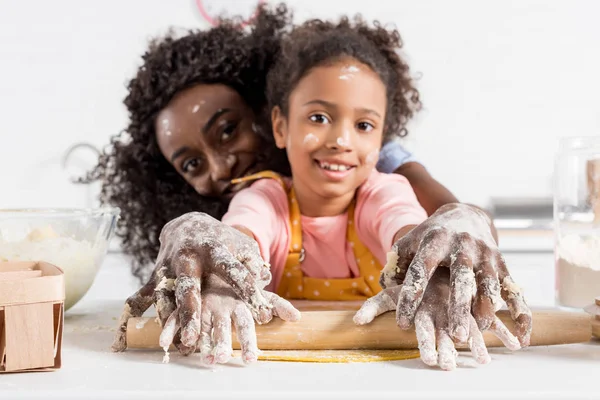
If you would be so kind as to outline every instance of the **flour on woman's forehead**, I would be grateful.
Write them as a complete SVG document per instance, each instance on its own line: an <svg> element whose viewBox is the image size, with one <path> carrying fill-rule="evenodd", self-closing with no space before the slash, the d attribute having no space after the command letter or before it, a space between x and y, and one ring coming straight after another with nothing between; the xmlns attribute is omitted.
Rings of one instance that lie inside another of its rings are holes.
<svg viewBox="0 0 600 400"><path fill-rule="evenodd" d="M191 108L191 113L196 113L200 110L201 106L203 106L206 102L205 100L201 100Z"/></svg>

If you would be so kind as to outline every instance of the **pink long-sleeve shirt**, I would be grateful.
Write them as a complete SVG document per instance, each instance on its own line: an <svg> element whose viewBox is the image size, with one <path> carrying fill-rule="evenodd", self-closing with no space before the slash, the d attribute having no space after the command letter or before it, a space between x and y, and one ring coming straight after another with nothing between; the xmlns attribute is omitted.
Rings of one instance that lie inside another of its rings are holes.
<svg viewBox="0 0 600 400"><path fill-rule="evenodd" d="M384 266L386 261L386 253L390 250L394 236L401 229L409 225L418 225L427 218L426 212L420 205L412 188L405 177L395 174L383 174L373 170L367 181L357 190L354 222L358 236L361 241ZM287 194L279 182L273 179L260 179L234 196L228 210L222 221L229 225L243 226L252 232L259 245L262 257L271 264L272 281L266 290L276 291L282 276L291 241L291 233ZM301 265L302 270L305 276L330 279L339 278L351 278L359 276L359 270L354 257L351 243L346 240L346 232L349 214L345 213L336 216L316 217L301 216L301 221L305 258Z"/></svg>

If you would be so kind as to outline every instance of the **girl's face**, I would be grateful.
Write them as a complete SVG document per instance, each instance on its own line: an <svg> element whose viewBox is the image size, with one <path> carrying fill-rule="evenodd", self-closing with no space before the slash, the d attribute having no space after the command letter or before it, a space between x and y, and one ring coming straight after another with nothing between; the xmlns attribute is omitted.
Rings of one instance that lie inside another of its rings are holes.
<svg viewBox="0 0 600 400"><path fill-rule="evenodd" d="M200 84L179 92L157 116L155 127L158 145L163 155L177 171L200 195L230 199L243 185L231 185L230 180L264 169L257 161L257 156L260 152L261 140L254 130L254 116L252 111L245 103L239 94L228 86L215 84Z"/></svg>
<svg viewBox="0 0 600 400"><path fill-rule="evenodd" d="M377 162L386 117L386 88L378 75L367 66L349 57L335 63L313 68L297 85L290 95L287 119L277 107L272 112L273 129L277 147L286 148L292 171L294 186L299 198L311 198L311 202L321 199L351 198L358 187L365 182Z"/></svg>

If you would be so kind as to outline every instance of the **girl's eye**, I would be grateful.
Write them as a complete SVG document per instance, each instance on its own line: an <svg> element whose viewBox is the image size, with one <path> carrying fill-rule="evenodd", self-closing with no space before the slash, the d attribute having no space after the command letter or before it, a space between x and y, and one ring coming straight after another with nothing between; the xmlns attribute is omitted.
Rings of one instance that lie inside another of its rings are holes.
<svg viewBox="0 0 600 400"><path fill-rule="evenodd" d="M230 123L226 125L225 126L223 130L222 130L220 138L221 142L225 142L229 140L234 136L237 125L236 123Z"/></svg>
<svg viewBox="0 0 600 400"><path fill-rule="evenodd" d="M201 163L201 162L200 158L190 158L192 159L185 160L182 165L182 170L184 173L188 173L196 171L199 167Z"/></svg>
<svg viewBox="0 0 600 400"><path fill-rule="evenodd" d="M325 116L321 114L314 114L309 117L310 120L318 124L325 124L330 122L328 118Z"/></svg>
<svg viewBox="0 0 600 400"><path fill-rule="evenodd" d="M365 132L369 132L373 130L374 128L375 127L371 124L367 122L360 122L357 124L357 128L361 131Z"/></svg>

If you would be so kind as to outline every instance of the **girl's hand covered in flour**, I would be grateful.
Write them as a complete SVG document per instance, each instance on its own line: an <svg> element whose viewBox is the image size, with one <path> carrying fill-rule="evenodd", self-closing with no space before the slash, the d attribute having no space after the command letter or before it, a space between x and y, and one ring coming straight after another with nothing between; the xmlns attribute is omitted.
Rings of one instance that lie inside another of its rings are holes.
<svg viewBox="0 0 600 400"><path fill-rule="evenodd" d="M494 313L501 307L500 297L505 301L516 325L516 335L522 347L528 346L532 328L531 313L519 288L512 279L491 232L491 221L483 211L465 204L449 204L442 207L429 218L397 241L388 255L388 261L381 275L381 286L387 288L402 284L399 288L397 303L395 307L399 326L404 329L409 328L421 303L430 279L439 266L450 267L450 285L448 309L449 329L452 338L458 342L464 342L469 338L471 311L480 330L506 329ZM376 311L375 315L392 306L383 291L360 309L369 315Z"/></svg>
<svg viewBox="0 0 600 400"><path fill-rule="evenodd" d="M232 321L236 329L237 336L242 352L242 358L245 363L250 363L257 360L259 351L257 344L256 334L253 317L248 307L237 296L232 287L213 274L204 282L201 296L202 305L200 329L197 344L201 353L202 362L206 364L226 363L230 360L232 353ZM264 295L273 306L273 314L287 321L297 321L300 317L300 313L287 301L272 293L264 291ZM164 325L160 338L160 346L166 349L174 342L176 332L179 327L179 313L174 311Z"/></svg>
<svg viewBox="0 0 600 400"><path fill-rule="evenodd" d="M202 312L201 290L205 285L201 283L212 277L217 277L227 284L240 301L248 307L248 312L260 323L268 323L275 314L284 318L298 312L290 305L279 301L279 297L263 290L271 278L269 267L262 258L255 240L243 233L203 213L194 212L186 214L167 223L161 232L160 239L161 247L158 255L155 269L148 283L126 301L113 346L113 351L123 351L127 347L126 338L127 320L132 317L140 317L154 302L163 328L170 318L170 327L177 326L172 336L173 342L184 355L194 351L200 337ZM209 310L212 314L216 314L215 303ZM223 313L231 311L224 308ZM277 306L286 308L278 310Z"/></svg>
<svg viewBox="0 0 600 400"><path fill-rule="evenodd" d="M448 268L440 268L435 270L428 285L420 305L417 310L414 321L420 355L423 362L430 366L438 365L445 370L453 370L456 366L457 353L450 333L450 325L448 309L450 297L450 273ZM371 322L376 316L388 311L395 310L402 286L398 285L384 289L378 295L368 299L353 319L357 324L362 325ZM468 315L469 325L466 340L476 362L480 364L486 364L491 361L481 332L473 316ZM519 340L497 319L489 328L503 343L508 349L515 350L520 348Z"/></svg>

